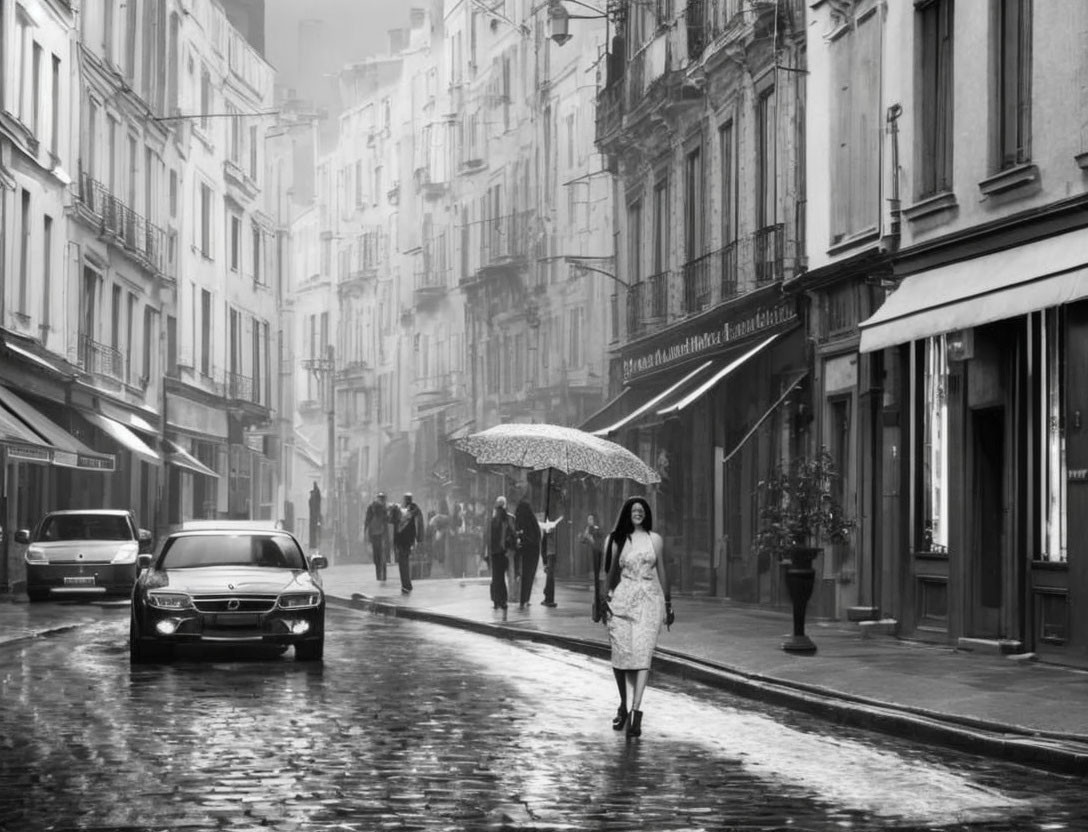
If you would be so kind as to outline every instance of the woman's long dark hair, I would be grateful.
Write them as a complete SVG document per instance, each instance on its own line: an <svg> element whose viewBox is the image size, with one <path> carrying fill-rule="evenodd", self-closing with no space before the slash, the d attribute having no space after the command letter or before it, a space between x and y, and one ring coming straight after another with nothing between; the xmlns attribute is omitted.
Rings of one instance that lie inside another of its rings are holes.
<svg viewBox="0 0 1088 832"><path fill-rule="evenodd" d="M634 496L625 501L618 515L612 534L615 541L626 541L633 533L635 528L631 517L631 509L636 504L641 504L644 510L644 519L641 527L648 532L652 531L652 511L646 499L640 496Z"/></svg>
<svg viewBox="0 0 1088 832"><path fill-rule="evenodd" d="M652 512L647 500L639 495L626 500L619 513L608 543L606 555L607 562L606 569L608 576L608 588L613 589L618 585L620 577L619 556L625 543L629 540L634 531L634 524L631 518L631 510L634 505L639 504L643 507L644 512L643 529L649 533L652 529Z"/></svg>

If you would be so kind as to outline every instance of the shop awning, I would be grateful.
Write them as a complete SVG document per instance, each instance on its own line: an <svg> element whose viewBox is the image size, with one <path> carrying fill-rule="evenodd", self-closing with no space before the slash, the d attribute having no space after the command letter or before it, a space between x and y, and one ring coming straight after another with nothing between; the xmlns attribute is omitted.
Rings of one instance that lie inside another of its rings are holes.
<svg viewBox="0 0 1088 832"><path fill-rule="evenodd" d="M777 333L762 341L739 356L729 361L719 360L715 362L715 366L708 378L702 378L693 386L677 388L676 393L667 398L657 410L657 415L663 418L677 414L711 390L726 377L776 340L783 333Z"/></svg>
<svg viewBox="0 0 1088 832"><path fill-rule="evenodd" d="M113 455L95 452L6 387L0 386L0 404L16 417L46 444L52 448L52 461L54 465L84 470L108 472L115 470L115 459Z"/></svg>
<svg viewBox="0 0 1088 832"><path fill-rule="evenodd" d="M627 413L612 423L600 428L588 431L599 436L609 436L656 407L670 396L689 385L697 378L705 378L714 365L714 361L708 360L703 362L685 374L677 381L662 389L655 392L648 391L640 392L634 392L634 396L641 396L641 402Z"/></svg>
<svg viewBox="0 0 1088 832"><path fill-rule="evenodd" d="M645 397L640 397L637 391L633 388L627 387L617 395L592 414L578 427L582 430L591 433L601 428L611 425L637 408Z"/></svg>
<svg viewBox="0 0 1088 832"><path fill-rule="evenodd" d="M52 458L51 449L35 434L4 408L0 407L0 443L7 447L8 459L14 459L49 464Z"/></svg>
<svg viewBox="0 0 1088 832"><path fill-rule="evenodd" d="M5 341L5 345L6 349L21 356L26 359L51 372L58 375L64 375L63 371L56 365L42 357L9 341Z"/></svg>
<svg viewBox="0 0 1088 832"><path fill-rule="evenodd" d="M165 440L165 445L167 449L167 463L202 475L218 479L220 475L208 466L201 462L189 452L176 443L170 440Z"/></svg>
<svg viewBox="0 0 1088 832"><path fill-rule="evenodd" d="M94 411L81 410L82 415L116 441L120 446L146 461L153 464L161 463L161 457L129 428L117 421Z"/></svg>
<svg viewBox="0 0 1088 832"><path fill-rule="evenodd" d="M868 352L956 330L969 328L1088 297L1088 232L1079 230L907 276L876 313L861 324L860 352Z"/></svg>

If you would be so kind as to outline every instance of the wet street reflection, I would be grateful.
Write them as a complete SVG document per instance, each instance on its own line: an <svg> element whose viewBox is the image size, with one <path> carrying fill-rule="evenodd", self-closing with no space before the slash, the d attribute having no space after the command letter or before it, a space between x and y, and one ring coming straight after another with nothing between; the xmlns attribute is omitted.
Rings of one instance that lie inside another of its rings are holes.
<svg viewBox="0 0 1088 832"><path fill-rule="evenodd" d="M325 665L293 661L293 655L207 656L129 669L125 609L89 628L12 648L5 654L0 699L0 829L22 832L50 829L577 829L654 830L769 829L1079 829L1088 825L1088 803L1077 780L912 745L739 700L698 685L655 677L644 701L644 734L636 741L610 729L616 694L606 663L561 651L374 615L331 610Z"/></svg>

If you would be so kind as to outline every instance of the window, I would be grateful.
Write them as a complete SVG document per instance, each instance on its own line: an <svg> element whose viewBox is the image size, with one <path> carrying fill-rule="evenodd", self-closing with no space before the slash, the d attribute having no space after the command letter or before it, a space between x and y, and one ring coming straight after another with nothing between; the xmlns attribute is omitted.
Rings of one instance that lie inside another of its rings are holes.
<svg viewBox="0 0 1088 832"><path fill-rule="evenodd" d="M1031 29L1032 7L1031 0L1001 0L997 6L996 44L997 154L1000 168L1004 169L1030 161L1031 74Z"/></svg>
<svg viewBox="0 0 1088 832"><path fill-rule="evenodd" d="M201 353L200 360L200 370L203 375L208 376L211 372L211 364L210 360L211 352L212 310L212 297L210 292L206 290L201 290L201 316L202 326L200 332Z"/></svg>
<svg viewBox="0 0 1088 832"><path fill-rule="evenodd" d="M45 214L43 224L43 234L42 305L41 326L44 332L50 329L50 301L52 294L53 248L53 218Z"/></svg>
<svg viewBox="0 0 1088 832"><path fill-rule="evenodd" d="M722 246L731 245L736 239L736 216L735 211L737 182L735 172L734 129L731 121L723 125L719 130L720 182L720 189L722 232Z"/></svg>
<svg viewBox="0 0 1088 832"><path fill-rule="evenodd" d="M1039 315L1041 319L1041 404L1043 412L1042 483L1041 496L1044 501L1042 516L1042 539L1039 551L1042 560L1066 563L1068 548L1066 519L1068 506L1067 489L1068 477L1065 440L1066 430L1062 383L1066 371L1063 332L1065 328L1064 307L1050 308Z"/></svg>
<svg viewBox="0 0 1088 832"><path fill-rule="evenodd" d="M584 328L585 308L580 306L569 311L569 340L568 344L569 368L574 369L581 368L585 361L585 346L583 334Z"/></svg>
<svg viewBox="0 0 1088 832"><path fill-rule="evenodd" d="M51 55L51 68L52 72L51 81L50 149L55 158L59 154L59 138L61 130L60 117L60 84L61 62L59 56Z"/></svg>
<svg viewBox="0 0 1088 832"><path fill-rule="evenodd" d="M914 372L915 377L920 377L922 387L919 399L922 425L921 468L921 493L918 498L921 509L920 539L916 540L915 547L917 551L946 552L949 542L948 515L948 408L947 393L948 365L945 335L925 340L914 355L916 361L921 360L921 373Z"/></svg>
<svg viewBox="0 0 1088 832"><path fill-rule="evenodd" d="M241 250L241 234L242 224L241 219L237 216L232 214L230 220L230 269L236 272L240 270Z"/></svg>
<svg viewBox="0 0 1088 832"><path fill-rule="evenodd" d="M41 45L34 41L32 46L31 81L30 123L31 131L36 137L40 137L41 129L41 80L43 51Z"/></svg>
<svg viewBox="0 0 1088 832"><path fill-rule="evenodd" d="M685 162L684 205L684 239L686 260L690 262L700 257L703 253L703 219L706 213L703 203L703 177L701 149L696 148L686 155Z"/></svg>
<svg viewBox="0 0 1088 832"><path fill-rule="evenodd" d="M235 164L239 164L241 159L241 135L240 120L238 117L238 110L233 103L226 102L224 108L227 118L228 142L229 160Z"/></svg>
<svg viewBox="0 0 1088 832"><path fill-rule="evenodd" d="M178 50L180 23L177 13L171 13L170 18L167 53L166 80L166 110L168 115L172 115L178 112Z"/></svg>
<svg viewBox="0 0 1088 832"><path fill-rule="evenodd" d="M363 167L361 161L356 161L354 171L354 203L357 208L363 207L364 200L363 197Z"/></svg>
<svg viewBox="0 0 1088 832"><path fill-rule="evenodd" d="M154 323L155 310L149 305L144 307L143 319L142 366L141 384L146 386L150 379L157 374L153 372L153 365L154 357L153 346L155 342ZM172 348L176 351L176 344L172 345L168 344L168 350ZM175 355L174 351L170 353L171 357ZM172 364L176 366L176 358Z"/></svg>
<svg viewBox="0 0 1088 832"><path fill-rule="evenodd" d="M136 35L137 25L137 3L126 1L122 6L125 10L125 56L126 66L126 76L130 81L135 79L137 52L137 39Z"/></svg>
<svg viewBox="0 0 1088 832"><path fill-rule="evenodd" d="M114 8L116 0L103 0L104 9L103 16L103 39L102 43L103 47L104 55L107 61L112 61L114 56L113 53L114 31L115 27L114 18Z"/></svg>
<svg viewBox="0 0 1088 832"><path fill-rule="evenodd" d="M93 180L96 176L97 166L96 156L97 146L98 107L93 99L88 99L88 112L86 139L86 157L84 161L88 177Z"/></svg>
<svg viewBox="0 0 1088 832"><path fill-rule="evenodd" d="M653 191L652 274L662 274L668 269L668 249L669 241L668 228L669 220L668 187L667 179L661 179L656 184Z"/></svg>
<svg viewBox="0 0 1088 832"><path fill-rule="evenodd" d="M258 226L254 225L252 231L252 248L253 276L254 282L258 284L262 282L262 234L261 230Z"/></svg>
<svg viewBox="0 0 1088 832"><path fill-rule="evenodd" d="M10 88L14 93L14 104L13 111L19 119L25 121L27 102L27 91L29 86L26 82L26 47L28 24L23 7L17 3L15 7L15 26L14 59L10 65L13 70L13 80ZM10 64L5 61L5 69Z"/></svg>
<svg viewBox="0 0 1088 832"><path fill-rule="evenodd" d="M210 116L212 105L212 94L211 77L209 71L203 67L201 75L200 102L201 128L206 131L210 128Z"/></svg>
<svg viewBox="0 0 1088 832"><path fill-rule="evenodd" d="M629 276L629 285L634 286L642 280L641 259L641 239L642 205L641 200L628 205L627 230L628 243L627 250L627 268Z"/></svg>
<svg viewBox="0 0 1088 832"><path fill-rule="evenodd" d="M137 302L137 296L130 292L127 297L127 304L124 325L125 359L124 363L125 381L129 383L133 382L132 375L132 364L131 357L133 353Z"/></svg>
<svg viewBox="0 0 1088 832"><path fill-rule="evenodd" d="M250 179L256 182L258 179L258 131L256 126L249 127L249 171Z"/></svg>
<svg viewBox="0 0 1088 832"><path fill-rule="evenodd" d="M774 224L777 216L776 179L777 175L776 165L777 141L777 103L775 91L773 87L759 94L757 105L757 181L756 228L762 229Z"/></svg>
<svg viewBox="0 0 1088 832"><path fill-rule="evenodd" d="M203 183L199 185L200 193L201 216L199 245L202 255L209 260L212 256L212 241L211 237L212 221L211 215L212 211L212 196L210 187Z"/></svg>
<svg viewBox="0 0 1088 832"><path fill-rule="evenodd" d="M879 157L882 117L879 86L880 72L880 12L873 11L858 19L855 26L845 26L831 44L832 99L831 104L831 193L835 195L828 206L831 216L831 245L874 228L879 218L880 178Z"/></svg>
<svg viewBox="0 0 1088 832"><path fill-rule="evenodd" d="M172 219L176 219L178 212L178 179L177 172L171 168L169 175L169 215Z"/></svg>
<svg viewBox="0 0 1088 832"><path fill-rule="evenodd" d="M112 289L111 314L111 336L110 345L114 351L120 351L122 347L122 303L123 293L121 287L115 285Z"/></svg>
<svg viewBox="0 0 1088 832"><path fill-rule="evenodd" d="M933 0L918 9L921 56L920 77L921 88L918 97L921 140L921 176L919 198L950 190L952 186L953 64L953 0Z"/></svg>
<svg viewBox="0 0 1088 832"><path fill-rule="evenodd" d="M19 259L19 279L17 312L27 315L28 300L31 235L30 215L31 211L31 196L29 191L21 189L21 235Z"/></svg>

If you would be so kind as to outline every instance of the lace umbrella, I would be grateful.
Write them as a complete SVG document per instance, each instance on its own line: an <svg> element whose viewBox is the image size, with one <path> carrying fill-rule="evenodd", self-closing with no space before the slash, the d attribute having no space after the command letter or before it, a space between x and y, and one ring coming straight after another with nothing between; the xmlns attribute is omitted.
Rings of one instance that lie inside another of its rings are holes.
<svg viewBox="0 0 1088 832"><path fill-rule="evenodd" d="M605 479L631 479L644 485L660 482L659 474L631 451L619 444L577 429L549 424L501 424L458 440L454 446L472 456L479 465L510 466L531 470L558 470L566 474L579 473Z"/></svg>

